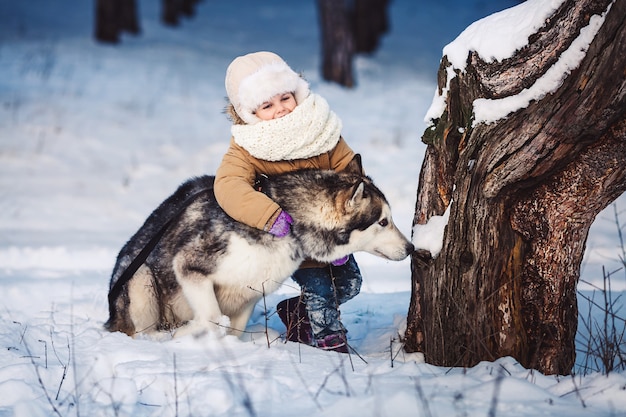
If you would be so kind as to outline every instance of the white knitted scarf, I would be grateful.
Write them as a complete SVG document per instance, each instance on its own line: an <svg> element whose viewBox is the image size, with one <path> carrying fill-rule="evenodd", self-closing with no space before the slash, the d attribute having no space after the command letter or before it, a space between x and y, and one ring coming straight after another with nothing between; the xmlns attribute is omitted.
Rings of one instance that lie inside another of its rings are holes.
<svg viewBox="0 0 626 417"><path fill-rule="evenodd" d="M233 125L231 131L235 142L256 158L269 161L304 159L319 155L333 149L339 141L342 125L341 121L337 115L331 111L326 100L318 95L311 93L302 103L298 104L292 112L281 118L263 121L250 125Z"/></svg>

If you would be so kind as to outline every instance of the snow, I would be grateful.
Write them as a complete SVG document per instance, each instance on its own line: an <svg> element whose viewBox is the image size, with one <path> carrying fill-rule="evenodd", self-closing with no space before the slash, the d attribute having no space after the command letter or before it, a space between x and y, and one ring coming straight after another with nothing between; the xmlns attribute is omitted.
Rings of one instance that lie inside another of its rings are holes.
<svg viewBox="0 0 626 417"><path fill-rule="evenodd" d="M356 254L365 279L361 294L343 306L342 313L352 345L362 356L330 353L279 340L284 329L273 310L278 301L299 291L291 280L265 300L269 313L266 323L262 302L255 310L245 340L212 337L153 340L104 331L109 276L119 249L163 199L188 177L214 172L228 144L230 127L224 114L224 71L234 56L263 49L276 51L310 81L313 91L325 97L343 121L345 138L363 157L365 169L389 198L398 227L410 236L420 164L426 147L419 140L428 123L422 120L433 100L437 70L443 47L475 20L518 2L497 0L426 2L398 0L391 3L391 30L375 54L355 59L358 88L347 90L319 79L319 38L315 2L272 1L202 2L194 19L183 21L179 29L164 28L158 21L160 1L142 1L139 6L143 32L140 37L125 36L119 46L98 45L91 39L93 3L64 0L32 0L25 2L0 1L0 292L0 416L175 416L198 415L250 416L355 415L361 416L422 415L610 416L626 414L626 375L590 373L573 377L546 376L524 368L511 358L482 363L470 369L437 367L424 363L422 355L402 353L399 337L405 326L411 288L409 261L390 262L365 254ZM582 279L600 286L603 266L617 271L621 254L613 205L599 215L590 232ZM528 29L519 16L509 37L492 35L494 48L511 51L510 39L525 39L521 31ZM626 274L622 271L613 274L613 290L624 290ZM558 3L526 1L544 12ZM626 198L622 195L615 207L624 210ZM581 301L581 317L586 317L588 305ZM488 38L485 28L474 36ZM486 55L499 60L498 50Z"/></svg>
<svg viewBox="0 0 626 417"><path fill-rule="evenodd" d="M486 62L500 61L513 56L515 52L528 44L528 38L544 25L546 19L552 15L554 11L560 7L564 0L528 0L514 7L492 14L471 24L452 42L443 48L443 54L447 56L450 63L459 70L465 71L469 51L475 51Z"/></svg>
<svg viewBox="0 0 626 417"><path fill-rule="evenodd" d="M434 98L424 118L427 125L431 125L433 120L440 118L445 109L445 103L451 80L457 76L455 70L465 72L468 56L471 51L476 52L484 62L501 61L514 55L514 52L528 45L528 38L543 26L546 19L562 4L564 0L528 0L517 5L495 13L473 22L452 41L443 48L443 55L447 57L450 64L446 69L447 75L447 82L441 93L436 90ZM510 99L504 116L510 113L514 109L522 108L519 97L515 96ZM494 117L504 117L499 116L485 117L484 112L475 116L475 124L479 121L492 121ZM482 98L474 102L475 113L479 111L476 107L480 107ZM498 116L497 110L501 100L491 106Z"/></svg>
<svg viewBox="0 0 626 417"><path fill-rule="evenodd" d="M429 251L433 259L438 256L443 247L443 242L445 234L445 229L449 219L451 204L449 204L442 216L434 215L429 218L426 224L417 224L413 226L412 236L412 242L416 249L421 249Z"/></svg>
<svg viewBox="0 0 626 417"><path fill-rule="evenodd" d="M436 88L433 99L430 106L426 112L424 119L424 121L429 128L434 128L434 120L441 117L446 109L446 103L451 81L457 76L453 66L446 66L446 84L440 93L438 88Z"/></svg>
<svg viewBox="0 0 626 417"><path fill-rule="evenodd" d="M588 25L580 30L580 34L560 56L556 63L547 70L545 74L538 78L532 86L524 89L518 94L499 99L488 99L480 98L473 101L474 115L473 126L481 123L490 124L520 109L525 108L533 101L539 101L548 94L555 92L572 70L576 69L585 56L589 46L603 23L606 15L611 6L610 4L608 8L601 16L595 15L591 17Z"/></svg>
<svg viewBox="0 0 626 417"><path fill-rule="evenodd" d="M515 52L528 45L529 36L537 32L552 13L561 6L563 0L528 0L516 6L493 14L475 22L468 27L452 42L443 48L443 54L447 56L450 65L447 69L447 83L440 95L437 90L432 103L425 116L426 123L430 124L442 115L445 109L445 102L451 81L456 75L455 69L464 73L469 53L474 50L484 62L502 61L513 56ZM526 108L532 101L536 101L557 90L569 73L578 67L595 35L604 22L604 18L610 9L611 4L601 16L596 15L592 16L588 26L582 29L579 35L561 55L555 64L532 85L515 95L497 99L478 98L473 102L474 126L481 123L489 124L495 122L520 109Z"/></svg>

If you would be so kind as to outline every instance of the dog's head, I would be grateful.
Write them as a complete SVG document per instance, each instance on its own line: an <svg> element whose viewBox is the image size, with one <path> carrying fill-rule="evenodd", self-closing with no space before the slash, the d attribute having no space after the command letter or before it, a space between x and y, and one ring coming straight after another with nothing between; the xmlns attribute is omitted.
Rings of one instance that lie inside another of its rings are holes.
<svg viewBox="0 0 626 417"><path fill-rule="evenodd" d="M405 258L414 250L413 246L399 230L393 220L390 206L383 194L367 177L363 177L354 185L343 201L343 223L336 233L338 237L336 251L345 251L349 253L364 251L391 260L401 260Z"/></svg>
<svg viewBox="0 0 626 417"><path fill-rule="evenodd" d="M363 251L392 260L402 260L413 251L413 246L398 229L392 219L390 207L384 195L363 172L358 154L344 171L338 173L331 171L311 171L293 174L299 177L298 184L290 198L278 203L294 217L293 231L302 245L307 256L323 262L329 262L354 252ZM290 205L285 207L282 203Z"/></svg>

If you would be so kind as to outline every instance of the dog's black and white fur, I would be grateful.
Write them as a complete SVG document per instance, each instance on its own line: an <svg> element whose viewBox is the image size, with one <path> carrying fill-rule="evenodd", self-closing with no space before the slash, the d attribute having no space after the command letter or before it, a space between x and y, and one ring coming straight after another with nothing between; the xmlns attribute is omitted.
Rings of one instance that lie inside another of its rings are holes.
<svg viewBox="0 0 626 417"><path fill-rule="evenodd" d="M306 257L327 263L357 251L364 251L392 260L402 260L412 252L413 246L393 224L390 208L383 194L361 170L359 161L355 159L349 168L339 173L332 171L306 170L283 174L266 180L263 191L294 218L290 235L280 238L233 220L217 204L212 189L214 177L204 176L189 180L157 208L119 253L110 284L111 289L131 262L154 235L179 209L188 196L202 190L207 190L192 202L168 229L142 265L117 295L109 300L110 317L105 327L111 331L120 331L132 336L140 333L176 329L176 336L213 331L223 333L225 328L236 335L244 330L255 304L263 295L275 291L299 266Z"/></svg>

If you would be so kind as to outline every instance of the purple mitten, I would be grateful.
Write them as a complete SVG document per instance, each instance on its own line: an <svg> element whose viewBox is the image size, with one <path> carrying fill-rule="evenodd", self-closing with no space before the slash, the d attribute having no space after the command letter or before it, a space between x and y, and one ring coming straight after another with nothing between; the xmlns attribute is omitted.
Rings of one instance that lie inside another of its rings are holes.
<svg viewBox="0 0 626 417"><path fill-rule="evenodd" d="M291 225L293 221L292 217L285 211L281 211L281 212L276 219L274 223L269 230L269 233L277 237L283 237L289 234Z"/></svg>
<svg viewBox="0 0 626 417"><path fill-rule="evenodd" d="M339 266L343 265L348 262L349 256L350 255L346 255L346 256L333 261L330 263L334 266Z"/></svg>

